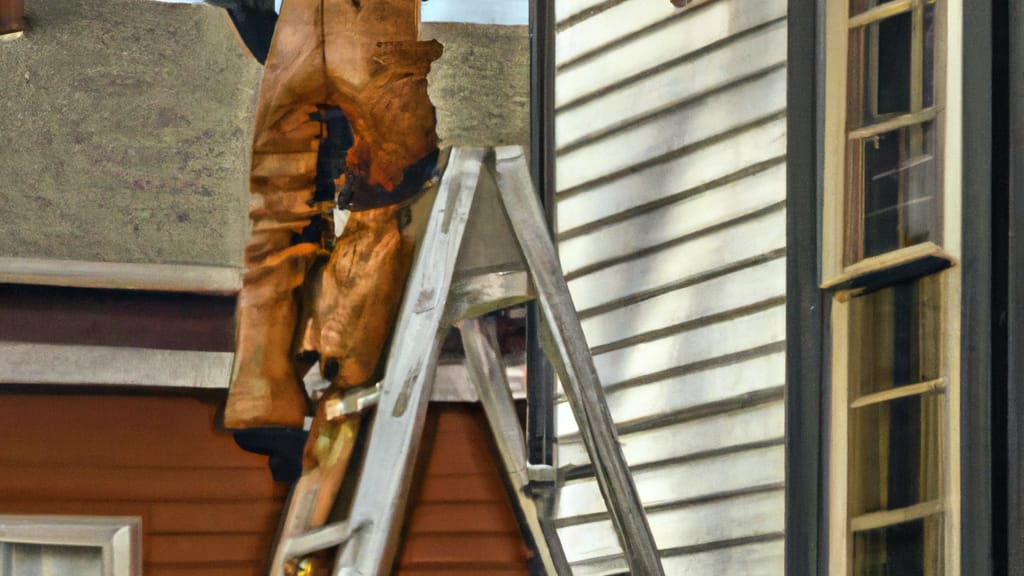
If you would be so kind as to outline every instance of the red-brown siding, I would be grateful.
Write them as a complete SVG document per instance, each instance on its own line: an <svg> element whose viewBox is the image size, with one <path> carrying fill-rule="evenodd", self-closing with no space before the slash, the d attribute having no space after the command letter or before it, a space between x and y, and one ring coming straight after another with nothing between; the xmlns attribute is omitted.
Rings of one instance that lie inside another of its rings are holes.
<svg viewBox="0 0 1024 576"><path fill-rule="evenodd" d="M145 575L151 576L262 576L286 494L286 485L273 483L264 457L241 451L229 436L213 428L217 396L203 401L188 396L169 396L0 393L0 514L64 514L140 516L143 520ZM491 448L486 422L478 405L432 404L429 431L423 445L422 477L412 497L397 573L409 576L509 576L526 574L526 550Z"/></svg>
<svg viewBox="0 0 1024 576"><path fill-rule="evenodd" d="M140 516L143 520L145 572L147 576L261 576L286 494L286 486L273 483L264 457L241 451L229 435L213 429L217 397L204 402L192 397L178 396L0 394L0 514L67 514Z"/></svg>
<svg viewBox="0 0 1024 576"><path fill-rule="evenodd" d="M459 404L436 404L431 406L431 420L437 424L424 440L422 478L414 494L397 570L401 576L510 576L527 574L527 552L504 486L490 441L490 432L479 405Z"/></svg>

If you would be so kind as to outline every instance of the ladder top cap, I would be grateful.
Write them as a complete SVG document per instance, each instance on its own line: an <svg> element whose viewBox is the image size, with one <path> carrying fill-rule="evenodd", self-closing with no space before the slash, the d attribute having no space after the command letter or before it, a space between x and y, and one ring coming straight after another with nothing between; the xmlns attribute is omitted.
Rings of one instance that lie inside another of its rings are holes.
<svg viewBox="0 0 1024 576"><path fill-rule="evenodd" d="M523 156L524 152L522 146L516 145L509 145L505 146L494 147L496 160L508 160Z"/></svg>

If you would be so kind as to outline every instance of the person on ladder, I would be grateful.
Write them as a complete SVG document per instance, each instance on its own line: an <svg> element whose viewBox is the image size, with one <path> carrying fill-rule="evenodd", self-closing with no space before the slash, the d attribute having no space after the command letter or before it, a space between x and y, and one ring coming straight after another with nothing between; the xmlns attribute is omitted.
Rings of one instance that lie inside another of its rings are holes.
<svg viewBox="0 0 1024 576"><path fill-rule="evenodd" d="M292 494L304 504L289 511L282 532L283 538L326 522L358 432L359 414L329 421L322 413L327 400L373 381L399 305L412 258L413 244L408 205L433 175L438 156L434 109L427 94L426 76L431 62L441 55L440 43L418 41L418 0L284 0L268 55L258 103L253 143L250 188L251 234L245 250L243 286L238 296L235 364L223 422L228 429L267 427L301 428L310 411L302 377L316 362L331 387L319 403L303 456L303 474ZM346 208L352 212L341 236L335 238L333 210Z"/></svg>

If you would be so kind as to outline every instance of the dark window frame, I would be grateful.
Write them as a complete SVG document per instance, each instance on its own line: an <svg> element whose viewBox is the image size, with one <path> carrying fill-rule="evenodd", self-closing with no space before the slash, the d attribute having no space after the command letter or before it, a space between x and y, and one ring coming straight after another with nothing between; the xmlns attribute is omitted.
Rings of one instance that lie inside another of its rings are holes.
<svg viewBox="0 0 1024 576"><path fill-rule="evenodd" d="M963 0L962 14L963 54L962 192L967 200L963 205L963 266L960 394L961 398L961 574L993 574L996 566L1010 566L1006 574L1024 576L1024 526L1024 358L1024 245L1024 159L1020 147L1024 125L1024 0L1010 0L1009 17L999 21L1010 28L1009 50L1010 94L1017 95L1008 105L1012 136L1008 136L1011 180L1006 206L993 193L1000 167L993 167L993 52L1008 49L997 39L993 45L994 13L992 0ZM787 202L787 282L786 573L793 576L827 575L827 507L828 385L827 363L829 300L818 286L820 231L819 225L822 178L824 19L825 0L789 0ZM994 322L1000 322L993 314L994 280L1007 282L1007 357L992 352ZM1008 214L1008 258L993 262L993 213ZM997 400L1007 405L1007 429L993 430L993 391L1004 391ZM1007 547L993 548L994 521L1007 530ZM1007 385L993 387L993 366L1006 362ZM1003 439L995 444L1005 450L993 461L993 437ZM997 474L1005 483L1005 491L993 490ZM1006 517L993 517L994 508L1006 507Z"/></svg>
<svg viewBox="0 0 1024 576"><path fill-rule="evenodd" d="M1013 576L1024 576L1024 0L1010 0L1002 21L1006 26L1008 47L1005 71L1007 98L1008 129L1006 135L1008 192L1007 197L1009 222L1007 226L1008 238L1006 283L1007 287L1006 309L1007 375L1006 379L1007 435L1005 445L1005 503L1005 548L995 550L997 562L1004 557L1003 570L997 573Z"/></svg>

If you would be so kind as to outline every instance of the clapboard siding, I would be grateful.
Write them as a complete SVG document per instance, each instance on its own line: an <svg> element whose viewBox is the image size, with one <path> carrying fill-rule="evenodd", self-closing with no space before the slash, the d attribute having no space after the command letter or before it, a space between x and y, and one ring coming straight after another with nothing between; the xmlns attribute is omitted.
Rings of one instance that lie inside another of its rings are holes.
<svg viewBox="0 0 1024 576"><path fill-rule="evenodd" d="M780 390L779 400L756 406L706 417L634 432L624 431L620 435L620 440L626 460L632 467L639 468L656 465L662 462L702 458L724 451L738 451L746 447L772 443L783 444L784 410ZM569 469L589 464L587 453L578 437L568 437L559 443L559 464Z"/></svg>
<svg viewBox="0 0 1024 576"><path fill-rule="evenodd" d="M420 483L411 495L411 504L404 529L396 572L399 576L437 574L463 575L482 574L526 576L527 572L527 551L504 485L491 444L489 428L479 405L435 403L430 406L421 457Z"/></svg>
<svg viewBox="0 0 1024 576"><path fill-rule="evenodd" d="M701 193L757 170L764 165L782 163L785 153L785 120L778 116L753 123L704 146L689 151L685 154L651 163L647 162L615 178L608 179L587 187L568 192L562 189L558 195L557 214L560 242L572 236L590 232L596 226L654 209L687 196Z"/></svg>
<svg viewBox="0 0 1024 576"><path fill-rule="evenodd" d="M726 267L732 264L783 248L785 244L785 210L780 205L776 210L739 223L728 228L714 231L652 253L642 253L636 258L607 267L569 281L574 301L580 312L586 316L595 308L625 298L686 282L690 278L697 278L709 271Z"/></svg>
<svg viewBox="0 0 1024 576"><path fill-rule="evenodd" d="M622 2L612 6L562 31L556 49L556 66L563 67L568 63L589 55L599 53L607 46L622 42L626 38L634 36L652 26L661 24L679 12L670 3L642 0Z"/></svg>
<svg viewBox="0 0 1024 576"><path fill-rule="evenodd" d="M784 385L785 373L784 354L779 350L739 361L692 372L637 386L607 391L606 399L613 418L622 428L662 417L662 413L684 417L689 414L693 417L706 416L717 411L729 410L749 403L760 397L758 392L777 389ZM556 418L559 437L565 438L578 434L578 427L568 404L559 404ZM660 408L659 413L652 413L652 405Z"/></svg>
<svg viewBox="0 0 1024 576"><path fill-rule="evenodd" d="M784 296L785 292L785 262L783 258L775 258L765 262L742 268L736 271L690 285L583 319L582 323L590 346L599 347L644 334L705 320L710 317Z"/></svg>
<svg viewBox="0 0 1024 576"><path fill-rule="evenodd" d="M661 507L705 500L720 494L780 488L783 481L784 446L770 446L764 448L732 454L725 454L642 470L635 474L635 480L640 496L646 507ZM560 519L585 517L605 514L606 508L595 479L587 479L567 483L562 487L556 517ZM747 474L733 474L736 469L746 470ZM686 482L679 482L680 478L687 478Z"/></svg>
<svg viewBox="0 0 1024 576"><path fill-rule="evenodd" d="M782 535L769 535L726 542L726 546L712 547L696 551L679 551L661 556L666 575L686 575L695 574L761 576L776 576L783 573ZM597 575L622 575L629 569L621 556L579 563L575 569L576 574Z"/></svg>
<svg viewBox="0 0 1024 576"><path fill-rule="evenodd" d="M784 0L711 0L678 10L666 0L611 2L560 0L556 3L556 218L561 260L618 432L668 574L710 574L778 575L782 573L784 509L785 258L786 136L785 131L786 29ZM575 574L621 574L627 567L569 406L563 401L556 406L559 464L563 480L555 516L559 534Z"/></svg>
<svg viewBox="0 0 1024 576"><path fill-rule="evenodd" d="M783 530L784 506L782 489L769 492L749 494L673 509L648 511L648 517L655 540L660 550L696 547L714 542L780 534ZM620 551L617 536L610 519L561 527L559 533L570 563L596 559L616 554Z"/></svg>
<svg viewBox="0 0 1024 576"><path fill-rule="evenodd" d="M585 102L572 109L572 113L556 119L556 140L559 147L570 145L584 138L647 116L735 82L740 79L784 63L785 59L785 23L778 21L738 38L734 43L724 44L664 70L642 78L602 97Z"/></svg>
<svg viewBox="0 0 1024 576"><path fill-rule="evenodd" d="M632 37L626 41L560 68L557 72L555 102L557 108L568 107L640 78L706 50L713 49L718 43L731 41L737 35L772 23L785 17L786 0L712 0L661 26L651 29L649 33ZM628 0L659 10L665 3L660 0ZM568 33L571 29L559 32L559 38Z"/></svg>
<svg viewBox="0 0 1024 576"><path fill-rule="evenodd" d="M0 393L0 444L0 514L135 516L142 518L144 571L148 576L253 576L262 575L288 487L272 482L265 458L239 449L230 435L214 428L217 406L224 397L211 395L204 401L180 395L64 394L32 394Z"/></svg>
<svg viewBox="0 0 1024 576"><path fill-rule="evenodd" d="M598 10L605 6L612 5L625 0L560 0L555 3L555 15L556 21L562 26L569 18L578 18L584 12Z"/></svg>
<svg viewBox="0 0 1024 576"><path fill-rule="evenodd" d="M714 358L736 354L749 349L760 347L784 340L785 306L776 306L769 309L722 322L671 335L636 346L629 346L594 355L594 361L605 385L610 386L669 371L673 368Z"/></svg>
<svg viewBox="0 0 1024 576"><path fill-rule="evenodd" d="M634 125L599 135L596 139L579 142L558 152L556 173L559 189L566 190L584 186L591 182L629 171L633 166L676 153L765 117L774 115L785 108L785 69L776 68L679 107ZM594 162L595 158L601 158L601 163Z"/></svg>
<svg viewBox="0 0 1024 576"><path fill-rule="evenodd" d="M560 248L563 268L568 278L574 278L593 270L636 254L690 239L727 227L742 218L748 218L773 207L780 208L785 199L785 168L780 164L765 170L659 208L649 213L605 226L599 232L609 247L597 253L589 248L590 240L587 236L579 236L561 241Z"/></svg>

